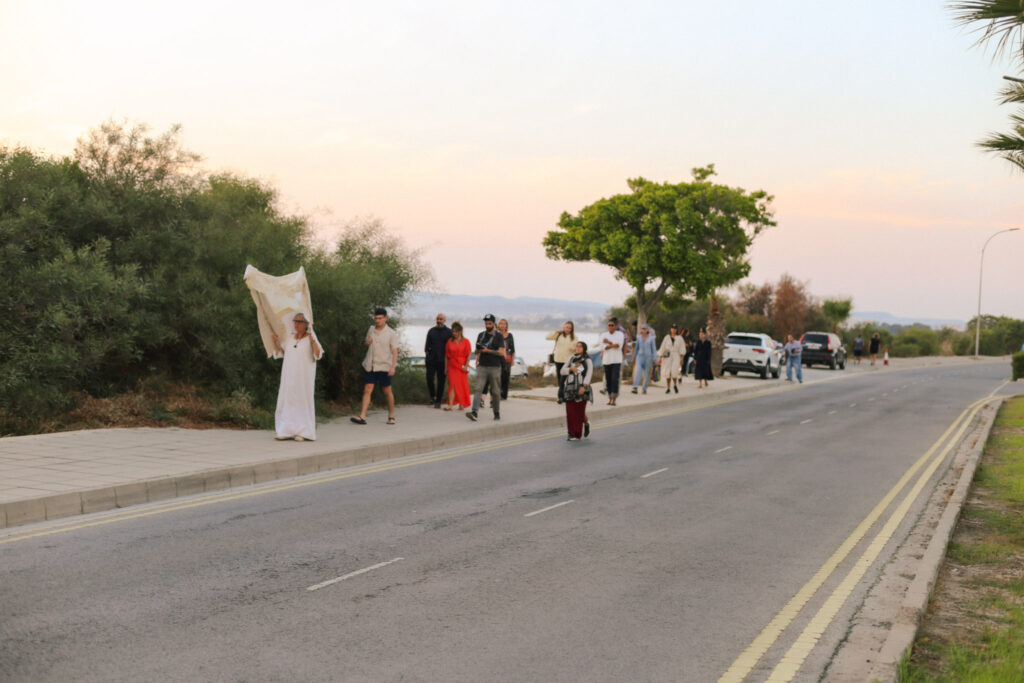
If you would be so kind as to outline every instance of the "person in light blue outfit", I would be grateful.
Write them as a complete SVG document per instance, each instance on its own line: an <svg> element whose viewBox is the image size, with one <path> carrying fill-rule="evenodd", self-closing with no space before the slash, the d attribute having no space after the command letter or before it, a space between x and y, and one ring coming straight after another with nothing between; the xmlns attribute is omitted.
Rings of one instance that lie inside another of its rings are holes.
<svg viewBox="0 0 1024 683"><path fill-rule="evenodd" d="M792 381L792 373L795 366L798 382L802 384L802 364L801 360L802 350L802 346L800 342L795 340L793 335L788 335L784 349L787 354L786 381Z"/></svg>
<svg viewBox="0 0 1024 683"><path fill-rule="evenodd" d="M640 329L635 343L634 358L634 368L632 388L632 393L636 394L642 379L642 393L646 394L650 379L650 372L657 354L655 339L648 324L643 324Z"/></svg>

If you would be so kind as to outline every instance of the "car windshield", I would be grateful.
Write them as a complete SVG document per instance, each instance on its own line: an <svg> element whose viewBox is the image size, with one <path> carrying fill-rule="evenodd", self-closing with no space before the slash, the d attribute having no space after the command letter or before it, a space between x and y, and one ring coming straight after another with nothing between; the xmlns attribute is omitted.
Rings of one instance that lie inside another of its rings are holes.
<svg viewBox="0 0 1024 683"><path fill-rule="evenodd" d="M757 346L761 344L761 339L757 337L742 335L729 335L726 340L726 343L740 345Z"/></svg>

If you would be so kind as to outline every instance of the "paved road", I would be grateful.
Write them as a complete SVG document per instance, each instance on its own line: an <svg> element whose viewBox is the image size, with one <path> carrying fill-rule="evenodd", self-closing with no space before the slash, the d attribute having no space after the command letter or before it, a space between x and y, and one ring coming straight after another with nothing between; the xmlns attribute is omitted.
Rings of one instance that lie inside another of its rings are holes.
<svg viewBox="0 0 1024 683"><path fill-rule="evenodd" d="M72 680L553 681L716 681L810 579L908 469L940 438L970 403L1004 387L1005 365L982 364L864 375L657 417L631 417L597 431L588 442L568 443L557 433L391 462L33 527L37 532L62 527L63 533L32 537L23 528L0 535L0 679L18 681ZM827 577L823 587L754 665L748 680L764 680L830 591L853 564L865 541ZM815 680L826 665L882 557L865 576L799 669L795 680Z"/></svg>

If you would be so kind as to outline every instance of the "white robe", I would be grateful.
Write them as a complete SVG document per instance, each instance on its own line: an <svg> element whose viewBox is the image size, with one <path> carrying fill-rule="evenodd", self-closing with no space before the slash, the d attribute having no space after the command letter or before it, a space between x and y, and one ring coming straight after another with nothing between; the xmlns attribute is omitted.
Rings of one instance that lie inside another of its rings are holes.
<svg viewBox="0 0 1024 683"><path fill-rule="evenodd" d="M308 440L316 440L315 419L314 388L316 368L316 361L321 357L322 353L314 355L310 339L316 339L315 333L296 340L292 330L286 339L282 340L283 356L281 379L275 417L276 433L278 437L287 438L298 436Z"/></svg>

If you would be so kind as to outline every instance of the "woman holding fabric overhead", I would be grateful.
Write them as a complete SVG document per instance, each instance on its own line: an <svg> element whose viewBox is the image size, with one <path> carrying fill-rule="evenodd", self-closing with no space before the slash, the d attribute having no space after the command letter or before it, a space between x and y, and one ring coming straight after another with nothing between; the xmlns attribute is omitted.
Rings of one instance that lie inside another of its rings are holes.
<svg viewBox="0 0 1024 683"><path fill-rule="evenodd" d="M586 415L586 403L593 398L590 387L594 369L592 361L587 353L587 346L585 342L580 341L575 344L575 352L561 368L561 374L565 379L562 388L562 398L566 407L566 418L569 441L579 440L584 437L588 437L590 433L590 425Z"/></svg>
<svg viewBox="0 0 1024 683"><path fill-rule="evenodd" d="M276 334L272 335L275 346L274 358L283 358L281 379L275 417L276 439L302 441L316 439L315 426L314 387L317 360L321 358L323 351L305 315L297 312L292 319L292 329L283 343Z"/></svg>
<svg viewBox="0 0 1024 683"><path fill-rule="evenodd" d="M450 412L456 404L460 411L471 406L471 399L468 379L469 359L472 349L470 342L463 335L463 326L457 321L451 324L452 337L446 342L445 353L446 361L445 365L449 389L447 402L443 409Z"/></svg>

